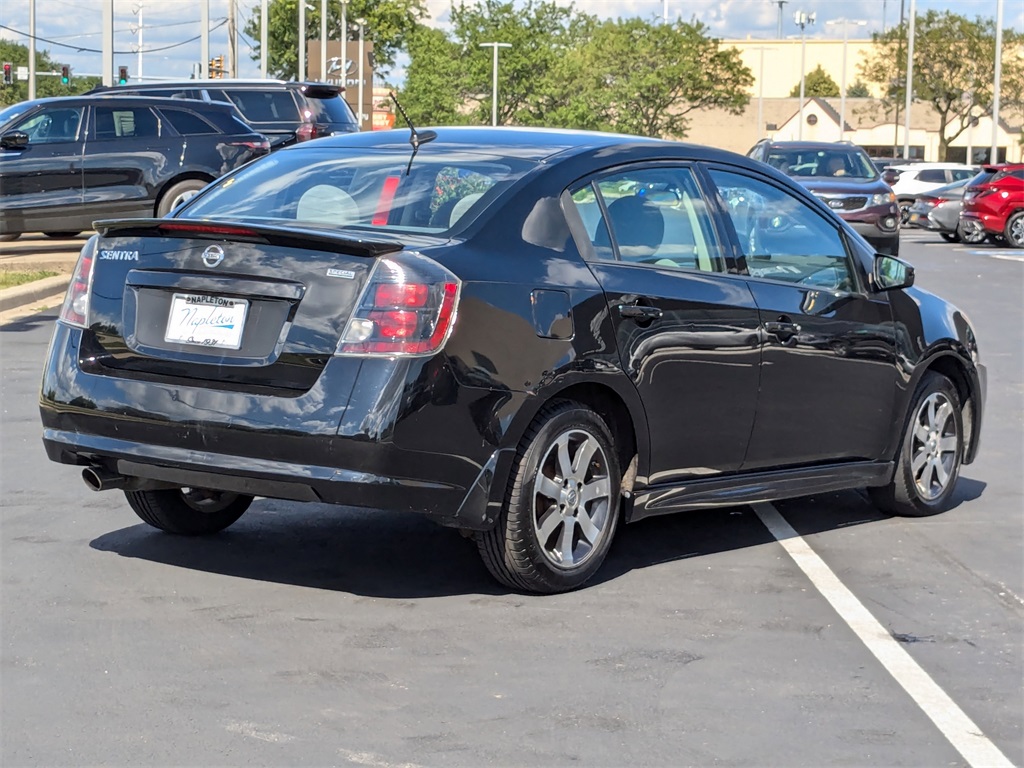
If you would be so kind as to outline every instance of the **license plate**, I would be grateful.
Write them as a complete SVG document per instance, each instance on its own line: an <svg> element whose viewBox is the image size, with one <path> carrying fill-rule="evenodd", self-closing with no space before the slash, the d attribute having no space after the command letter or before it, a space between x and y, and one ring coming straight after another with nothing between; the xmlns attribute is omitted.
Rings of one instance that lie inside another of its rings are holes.
<svg viewBox="0 0 1024 768"><path fill-rule="evenodd" d="M207 347L238 350L241 345L242 333L249 304L246 300L204 295L174 293L172 299L164 341Z"/></svg>

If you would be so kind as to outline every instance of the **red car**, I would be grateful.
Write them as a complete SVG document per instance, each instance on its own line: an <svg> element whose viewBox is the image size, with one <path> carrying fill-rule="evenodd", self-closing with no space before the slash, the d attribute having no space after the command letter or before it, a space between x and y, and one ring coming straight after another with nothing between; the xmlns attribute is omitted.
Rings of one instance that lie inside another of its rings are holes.
<svg viewBox="0 0 1024 768"><path fill-rule="evenodd" d="M1024 249L1024 163L984 166L983 172L972 180L964 197L964 206L960 216L962 229L981 228L988 234L1003 237L1010 246Z"/></svg>

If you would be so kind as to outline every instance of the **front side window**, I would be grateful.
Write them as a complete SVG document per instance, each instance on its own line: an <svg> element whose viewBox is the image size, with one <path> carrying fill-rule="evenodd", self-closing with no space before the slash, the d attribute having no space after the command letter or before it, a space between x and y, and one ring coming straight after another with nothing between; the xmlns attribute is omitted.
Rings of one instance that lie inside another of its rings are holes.
<svg viewBox="0 0 1024 768"><path fill-rule="evenodd" d="M95 116L96 124L95 129L96 139L105 140L127 138L154 138L160 136L160 130L159 121L154 113L147 107L109 107L101 106L95 108Z"/></svg>
<svg viewBox="0 0 1024 768"><path fill-rule="evenodd" d="M839 229L808 204L780 188L753 177L713 168L710 173L735 231L749 274L755 277L813 286L830 290L853 290L854 283L848 255Z"/></svg>
<svg viewBox="0 0 1024 768"><path fill-rule="evenodd" d="M680 269L694 269L708 272L724 270L708 212L690 169L684 166L634 169L600 178L576 190L571 196L583 222L597 259Z"/></svg>
<svg viewBox="0 0 1024 768"><path fill-rule="evenodd" d="M83 107L62 107L45 109L32 115L12 128L27 133L31 144L41 144L76 141L82 120Z"/></svg>

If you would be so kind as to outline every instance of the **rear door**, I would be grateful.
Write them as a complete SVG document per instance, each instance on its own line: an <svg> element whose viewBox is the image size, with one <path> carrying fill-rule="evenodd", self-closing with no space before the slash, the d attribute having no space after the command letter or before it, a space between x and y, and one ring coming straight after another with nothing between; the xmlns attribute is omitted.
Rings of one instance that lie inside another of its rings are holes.
<svg viewBox="0 0 1024 768"><path fill-rule="evenodd" d="M603 287L623 369L636 385L646 410L650 439L647 481L652 486L739 469L743 460L754 417L759 375L758 312L746 281L727 273L727 263L692 168L682 163L644 166L590 179L571 190L573 203L587 235L580 248Z"/></svg>
<svg viewBox="0 0 1024 768"><path fill-rule="evenodd" d="M762 362L755 423L743 469L761 469L847 459L880 459L892 429L896 389L895 340L891 309L885 296L864 291L865 280L850 253L839 223L815 207L768 180L731 169L713 168L709 170L749 273L748 284L760 313Z"/></svg>
<svg viewBox="0 0 1024 768"><path fill-rule="evenodd" d="M84 135L84 108L80 106L46 105L35 110L7 130L22 131L29 136L28 146L18 148L0 149L0 215L8 231L64 231L79 226L83 196L82 163Z"/></svg>
<svg viewBox="0 0 1024 768"><path fill-rule="evenodd" d="M84 207L94 219L123 216L153 216L155 211L157 192L165 183L176 175L181 165L185 141L164 128L156 112L149 107L118 104L100 104L92 107L93 119L84 159Z"/></svg>

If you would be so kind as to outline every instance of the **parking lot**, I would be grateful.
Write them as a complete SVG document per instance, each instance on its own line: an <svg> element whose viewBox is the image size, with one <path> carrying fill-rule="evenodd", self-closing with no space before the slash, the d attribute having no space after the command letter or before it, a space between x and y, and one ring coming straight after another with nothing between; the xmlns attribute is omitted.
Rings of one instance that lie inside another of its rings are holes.
<svg viewBox="0 0 1024 768"><path fill-rule="evenodd" d="M1024 765L1024 396L1024 251L948 244L931 234L909 233L900 254L916 266L918 283L963 307L976 326L989 381L980 459L963 470L955 509L934 519L888 519L857 492L650 519L622 530L597 580L581 591L549 597L520 596L495 586L468 539L407 514L261 500L230 530L202 541L167 536L140 523L118 492L91 493L74 468L49 463L42 448L37 405L39 375L55 313L38 314L0 326L2 365L2 563L2 737L2 765L348 765L393 768L420 766L823 766Z"/></svg>

